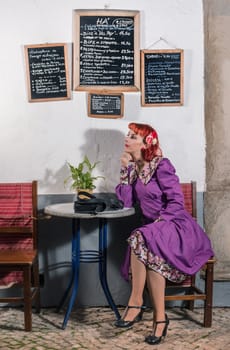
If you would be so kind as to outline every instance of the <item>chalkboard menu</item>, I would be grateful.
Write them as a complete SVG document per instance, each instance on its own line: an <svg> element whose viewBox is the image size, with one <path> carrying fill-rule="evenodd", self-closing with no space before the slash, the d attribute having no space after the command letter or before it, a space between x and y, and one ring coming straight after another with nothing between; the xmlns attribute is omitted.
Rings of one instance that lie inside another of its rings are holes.
<svg viewBox="0 0 230 350"><path fill-rule="evenodd" d="M141 87L142 95L141 100L142 106L177 106L183 104L183 89L184 65L183 50L141 50Z"/></svg>
<svg viewBox="0 0 230 350"><path fill-rule="evenodd" d="M67 52L67 44L41 44L39 45L25 45L25 51L26 65L28 89L29 101L33 102L70 99L70 89L68 77Z"/></svg>
<svg viewBox="0 0 230 350"><path fill-rule="evenodd" d="M105 10L74 10L73 28L74 36L73 40L74 46L74 62L73 66L74 72L74 90L81 90L104 89L124 91L135 91L139 90L140 84L139 71L140 73L139 42L139 11Z"/></svg>
<svg viewBox="0 0 230 350"><path fill-rule="evenodd" d="M88 96L88 114L90 117L103 118L119 118L123 117L124 103L124 99L123 94L109 93L103 93L101 94L97 92L95 93L89 93Z"/></svg>

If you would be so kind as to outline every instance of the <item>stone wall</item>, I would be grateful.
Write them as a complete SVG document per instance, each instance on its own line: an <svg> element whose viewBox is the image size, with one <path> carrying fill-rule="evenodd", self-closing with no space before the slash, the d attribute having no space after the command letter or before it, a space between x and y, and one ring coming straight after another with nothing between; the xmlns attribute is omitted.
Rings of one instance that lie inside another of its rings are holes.
<svg viewBox="0 0 230 350"><path fill-rule="evenodd" d="M204 197L204 217L205 227L212 241L217 260L215 271L215 280L230 280L230 232L229 228L230 208L230 139L229 135L230 125L230 48L229 41L230 19L230 0L204 0L205 46L205 116L206 138L206 189Z"/></svg>

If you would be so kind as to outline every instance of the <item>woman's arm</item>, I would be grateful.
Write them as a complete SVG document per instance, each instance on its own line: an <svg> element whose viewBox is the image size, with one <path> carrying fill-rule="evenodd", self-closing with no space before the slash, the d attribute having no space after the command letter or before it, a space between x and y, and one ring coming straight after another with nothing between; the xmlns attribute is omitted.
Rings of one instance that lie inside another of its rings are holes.
<svg viewBox="0 0 230 350"><path fill-rule="evenodd" d="M122 200L124 204L125 207L132 207L133 205L133 200L132 185L130 182L130 172L133 167L133 164L128 165L130 166L122 166L120 172L120 183L116 186L115 191L117 195L118 199Z"/></svg>

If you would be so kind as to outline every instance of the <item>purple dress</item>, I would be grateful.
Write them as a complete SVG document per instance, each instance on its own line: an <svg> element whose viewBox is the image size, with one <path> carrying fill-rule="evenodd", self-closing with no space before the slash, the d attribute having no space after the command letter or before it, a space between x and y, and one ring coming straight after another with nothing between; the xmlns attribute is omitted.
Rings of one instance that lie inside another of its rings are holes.
<svg viewBox="0 0 230 350"><path fill-rule="evenodd" d="M183 195L178 177L172 164L167 158L156 157L153 161L149 163L147 169L144 169L141 174L137 175L135 163L130 163L129 166L121 169L121 182L116 188L116 193L119 199L123 201L125 207L131 207L138 201L143 217L143 226L136 228L132 233L128 241L129 245L122 269L122 273L124 278L128 279L130 260L130 253L131 247L140 260L147 266L159 272L173 282L179 282L184 279L187 275L193 275L203 266L208 259L214 255L209 238L203 230L185 209Z"/></svg>

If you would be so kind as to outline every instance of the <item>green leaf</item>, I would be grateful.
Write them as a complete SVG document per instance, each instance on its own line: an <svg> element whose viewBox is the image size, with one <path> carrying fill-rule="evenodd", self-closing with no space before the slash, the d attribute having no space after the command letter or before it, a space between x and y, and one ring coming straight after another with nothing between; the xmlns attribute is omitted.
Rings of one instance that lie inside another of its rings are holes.
<svg viewBox="0 0 230 350"><path fill-rule="evenodd" d="M81 162L76 166L73 165L68 162L67 162L71 175L64 180L64 182L65 186L72 178L72 182L70 188L73 189L77 189L79 188L84 189L88 189L92 190L96 188L94 181L95 181L100 178L105 178L102 176L93 176L92 172L95 168L100 162L99 161L97 162L91 163L87 156L85 154L83 161Z"/></svg>

